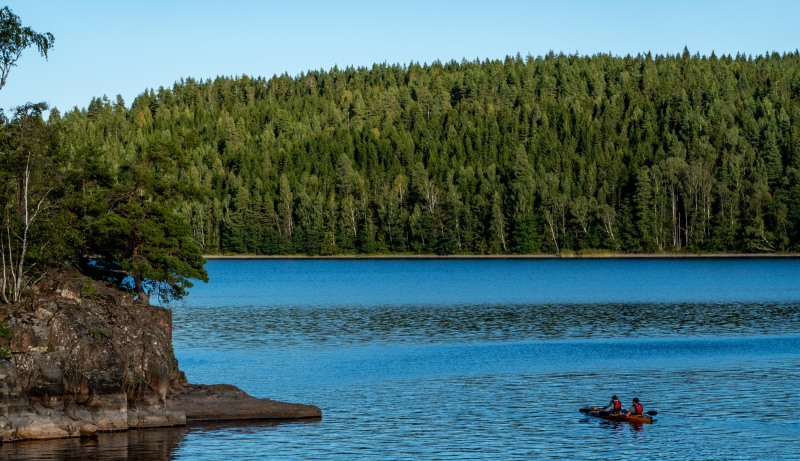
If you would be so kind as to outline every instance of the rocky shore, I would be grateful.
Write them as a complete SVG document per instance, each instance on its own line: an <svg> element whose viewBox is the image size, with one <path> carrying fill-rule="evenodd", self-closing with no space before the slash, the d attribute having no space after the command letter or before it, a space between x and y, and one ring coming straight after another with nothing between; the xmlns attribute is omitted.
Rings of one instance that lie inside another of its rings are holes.
<svg viewBox="0 0 800 461"><path fill-rule="evenodd" d="M279 420L321 418L321 409L311 405L293 404L252 397L234 386L224 384L212 385L189 384L172 351L172 321L169 309L135 303L131 295L92 280L76 271L66 271L48 278L37 286L37 292L24 304L0 306L0 320L8 327L9 333L0 339L0 441L86 437L108 431L123 431L134 428L168 427L185 425L189 421L264 419Z"/></svg>

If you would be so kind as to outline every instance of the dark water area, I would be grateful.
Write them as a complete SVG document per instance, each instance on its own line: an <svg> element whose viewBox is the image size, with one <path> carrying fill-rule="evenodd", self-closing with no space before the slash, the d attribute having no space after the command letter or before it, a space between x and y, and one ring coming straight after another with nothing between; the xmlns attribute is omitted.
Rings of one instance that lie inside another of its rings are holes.
<svg viewBox="0 0 800 461"><path fill-rule="evenodd" d="M165 459L176 460L323 459L704 459L711 460L800 459L800 417L794 412L800 380L800 261L795 259L760 260L741 259L657 260L401 260L368 261L304 260L209 261L211 283L195 287L185 301L173 307L175 353L192 383L232 383L257 396L319 405L324 419L312 422L191 425L185 428L102 435L97 441L75 440L2 445L0 456L6 459ZM577 412L582 405L606 404L613 392L628 406L633 396L658 413L653 424L637 426L588 418Z"/></svg>

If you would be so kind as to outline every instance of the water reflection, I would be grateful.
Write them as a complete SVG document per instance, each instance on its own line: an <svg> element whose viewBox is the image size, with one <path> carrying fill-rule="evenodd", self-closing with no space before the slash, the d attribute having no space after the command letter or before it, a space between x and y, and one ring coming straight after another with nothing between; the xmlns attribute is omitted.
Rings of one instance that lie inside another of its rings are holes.
<svg viewBox="0 0 800 461"><path fill-rule="evenodd" d="M179 458L190 459L226 459L218 450L220 441L235 445L235 441L253 437L265 437L270 432L282 425L313 424L319 421L281 423L273 421L255 421L193 423L188 426L176 428L159 428L111 433L101 433L95 438L79 438L21 442L0 444L0 459L11 461L55 461L87 460L104 461L129 460L166 461ZM198 444L204 447L203 453L196 453L195 448ZM209 442L217 447L217 451L207 449Z"/></svg>
<svg viewBox="0 0 800 461"><path fill-rule="evenodd" d="M88 459L102 461L134 459L151 460L156 461L173 459L175 451L183 441L186 433L186 428L169 428L165 429L139 430L116 433L102 433L96 438L80 438L8 443L0 445L0 458L11 461L16 460L36 461L55 460L84 460Z"/></svg>
<svg viewBox="0 0 800 461"><path fill-rule="evenodd" d="M608 429L615 431L643 432L645 425L632 422L599 421L599 425L601 428Z"/></svg>

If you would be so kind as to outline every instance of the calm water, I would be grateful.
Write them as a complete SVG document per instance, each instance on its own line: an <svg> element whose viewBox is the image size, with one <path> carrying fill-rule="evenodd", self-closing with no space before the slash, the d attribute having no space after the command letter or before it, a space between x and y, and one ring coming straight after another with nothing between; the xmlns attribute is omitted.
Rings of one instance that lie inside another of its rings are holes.
<svg viewBox="0 0 800 461"><path fill-rule="evenodd" d="M800 417L794 412L800 380L800 259L748 260L735 259L649 260L306 260L209 261L210 284L197 286L186 301L173 307L175 352L191 382L236 384L256 396L320 405L324 415L322 421L281 424L196 425L185 428L112 434L93 441L71 440L1 446L0 455L10 459L315 459L651 459L800 459ZM639 427L587 419L576 410L586 404L605 404L613 392L627 404L637 395L648 410L659 410L655 424Z"/></svg>

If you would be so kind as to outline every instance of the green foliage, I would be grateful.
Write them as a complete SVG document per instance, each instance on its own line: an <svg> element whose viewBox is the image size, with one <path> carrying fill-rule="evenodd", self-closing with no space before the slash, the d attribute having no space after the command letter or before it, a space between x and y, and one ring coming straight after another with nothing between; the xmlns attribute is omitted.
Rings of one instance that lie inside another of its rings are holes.
<svg viewBox="0 0 800 461"><path fill-rule="evenodd" d="M0 339L7 339L11 337L11 331L9 327L2 321L0 321ZM10 349L4 345L0 345L0 359L9 360L13 357Z"/></svg>
<svg viewBox="0 0 800 461"><path fill-rule="evenodd" d="M67 149L77 144L95 146L104 163L114 164L149 151L149 168L169 158L171 167L159 171L200 193L185 196L177 207L192 229L190 233L205 253L275 254L426 253L534 253L606 249L625 252L706 251L750 252L798 250L795 175L800 156L798 138L800 54L772 54L758 57L640 56L633 57L549 55L496 61L435 63L309 72L295 78L188 80L138 96L129 111L107 100L93 100L89 111L65 114Z"/></svg>
<svg viewBox="0 0 800 461"><path fill-rule="evenodd" d="M147 303L154 294L164 303L186 296L191 278L207 281L201 249L192 237L191 230L177 209L187 200L198 196L201 186L180 176L193 143L191 132L178 130L174 137L167 128L150 136L133 136L124 144L104 142L95 136L98 118L110 102L94 99L85 114L87 124L83 125L76 113L62 120L57 110L52 111L46 123L41 116L47 104L27 104L17 108L11 121L0 115L0 258L2 265L0 280L0 299L7 303L17 303L49 269L66 264L81 264L86 271L122 286L131 278L140 303ZM35 45L44 58L55 41L51 33L40 34L22 25L18 17L6 7L0 9L0 89L4 86L9 72L26 48ZM102 135L121 135L123 128L161 121L169 117L169 109L153 114L137 109L131 126L122 98L118 97L113 109L111 125L103 127ZM89 297L97 296L90 279L83 293ZM89 132L79 133L76 126L83 126Z"/></svg>
<svg viewBox="0 0 800 461"><path fill-rule="evenodd" d="M54 44L54 36L50 33L36 33L29 27L23 27L19 17L14 14L7 6L0 10L0 90L5 86L10 69L15 66L23 51L31 46L36 46L42 56L46 58L49 50Z"/></svg>
<svg viewBox="0 0 800 461"><path fill-rule="evenodd" d="M136 156L119 170L116 182L111 188L98 188L93 201L77 203L76 211L85 225L84 256L94 268L107 273L131 277L139 300L146 303L154 294L163 303L182 298L192 284L190 278L207 281L201 249L192 238L189 226L176 209L189 194L190 187L180 184L175 175L176 151L159 144ZM99 201L103 207L93 206Z"/></svg>
<svg viewBox="0 0 800 461"><path fill-rule="evenodd" d="M88 334L95 340L99 340L106 339L110 337L110 333L108 329L104 328L93 328L88 330Z"/></svg>
<svg viewBox="0 0 800 461"><path fill-rule="evenodd" d="M29 104L14 109L14 117L6 123L0 124L0 207L0 252L3 271L0 275L0 297L5 302L19 302L23 296L44 273L48 267L60 264L72 255L76 236L72 222L73 218L61 205L69 191L64 182L63 168L66 160L57 146L58 136L56 128L47 124L42 120L41 113L48 107L44 104Z"/></svg>
<svg viewBox="0 0 800 461"><path fill-rule="evenodd" d="M100 298L100 295L94 287L94 282L91 277L87 277L86 281L82 289L81 293L81 297L88 299L96 300Z"/></svg>
<svg viewBox="0 0 800 461"><path fill-rule="evenodd" d="M75 254L63 257L82 261L120 284L131 283L139 296L157 295L168 299L182 296L192 280L205 280L201 254L536 254L590 255L611 252L780 252L800 250L800 54L756 56L591 56L555 55L488 61L376 66L307 72L296 77L191 79L139 95L129 109L121 99L94 98L87 109L52 115L47 124L57 131L51 154L64 159L52 165L63 178L64 229L74 229Z"/></svg>

